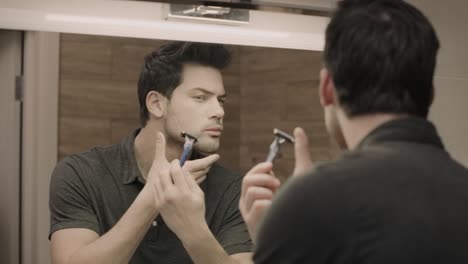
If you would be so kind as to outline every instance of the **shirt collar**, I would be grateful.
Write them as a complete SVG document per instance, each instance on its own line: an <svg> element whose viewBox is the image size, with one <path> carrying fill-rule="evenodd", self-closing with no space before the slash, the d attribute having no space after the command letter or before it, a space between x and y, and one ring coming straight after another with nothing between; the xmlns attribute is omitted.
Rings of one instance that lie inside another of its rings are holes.
<svg viewBox="0 0 468 264"><path fill-rule="evenodd" d="M444 150L444 146L438 134L434 125L426 119L417 117L406 117L389 121L381 125L368 134L359 144L356 149L362 149L373 145L391 141L404 141L432 145Z"/></svg>
<svg viewBox="0 0 468 264"><path fill-rule="evenodd" d="M121 143L121 147L123 159L123 162L127 162L122 168L121 174L122 173L123 184L129 184L133 183L138 180L139 182L143 183L145 182L138 165L136 159L134 145L135 139L139 132L140 132L141 128L137 128L131 135L124 139Z"/></svg>

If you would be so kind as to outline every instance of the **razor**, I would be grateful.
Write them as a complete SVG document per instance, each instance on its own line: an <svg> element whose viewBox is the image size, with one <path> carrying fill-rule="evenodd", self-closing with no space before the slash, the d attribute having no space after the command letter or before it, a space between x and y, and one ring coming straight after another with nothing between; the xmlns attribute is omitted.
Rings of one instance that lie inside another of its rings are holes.
<svg viewBox="0 0 468 264"><path fill-rule="evenodd" d="M273 133L275 137L273 141L270 146L269 152L266 161L269 162L273 162L279 152L280 148L280 145L284 143L285 142L294 143L295 141L293 137L287 133L283 131L276 128L273 128Z"/></svg>
<svg viewBox="0 0 468 264"><path fill-rule="evenodd" d="M180 166L182 167L187 159L191 156L193 145L198 141L196 137L192 136L185 132L182 132L181 135L185 140L183 151L180 158Z"/></svg>

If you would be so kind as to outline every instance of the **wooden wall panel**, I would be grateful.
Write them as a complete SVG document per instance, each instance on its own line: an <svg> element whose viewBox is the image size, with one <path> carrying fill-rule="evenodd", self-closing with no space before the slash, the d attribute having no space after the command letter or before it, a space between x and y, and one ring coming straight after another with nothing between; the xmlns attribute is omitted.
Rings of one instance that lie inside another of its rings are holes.
<svg viewBox="0 0 468 264"><path fill-rule="evenodd" d="M60 75L65 79L79 79L85 76L88 79L107 79L110 77L111 69L112 51L110 43L100 43L90 40L87 41L62 41L60 56L61 56Z"/></svg>
<svg viewBox="0 0 468 264"><path fill-rule="evenodd" d="M97 146L109 145L112 139L108 136L111 134L111 124L110 120L100 118L84 117L71 117L61 116L59 119L59 150L58 154L60 159L70 154L84 151L92 147Z"/></svg>

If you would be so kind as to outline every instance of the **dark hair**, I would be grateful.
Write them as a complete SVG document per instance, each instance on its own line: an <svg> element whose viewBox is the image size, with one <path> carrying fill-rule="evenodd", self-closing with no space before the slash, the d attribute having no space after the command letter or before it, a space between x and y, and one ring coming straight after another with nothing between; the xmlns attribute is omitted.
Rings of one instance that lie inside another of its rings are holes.
<svg viewBox="0 0 468 264"><path fill-rule="evenodd" d="M170 99L174 90L182 81L182 77L183 65L189 63L199 64L205 66L209 66L221 70L229 64L230 60L230 52L224 46L217 44L194 43L188 42L171 42L163 46L159 49L149 54L145 58L144 65L139 77L138 86L138 96L140 108L140 121L142 126L145 126L149 118L149 113L146 104L146 96L151 91L156 91Z"/></svg>
<svg viewBox="0 0 468 264"><path fill-rule="evenodd" d="M338 101L349 116L376 113L400 113L427 117L434 95L433 78L437 52L439 48L439 42L435 32L429 20L416 8L401 0L344 0L339 3L338 8L326 30L326 42L324 54L325 65L331 74L337 91Z"/></svg>

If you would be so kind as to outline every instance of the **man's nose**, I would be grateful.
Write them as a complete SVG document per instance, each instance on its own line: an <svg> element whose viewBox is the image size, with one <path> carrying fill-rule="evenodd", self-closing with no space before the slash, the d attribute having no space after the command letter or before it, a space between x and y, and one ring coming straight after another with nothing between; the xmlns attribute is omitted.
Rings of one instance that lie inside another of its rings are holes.
<svg viewBox="0 0 468 264"><path fill-rule="evenodd" d="M219 120L220 120L224 117L225 113L224 108L222 104L222 103L217 100L216 100L213 107L211 118L215 118Z"/></svg>

